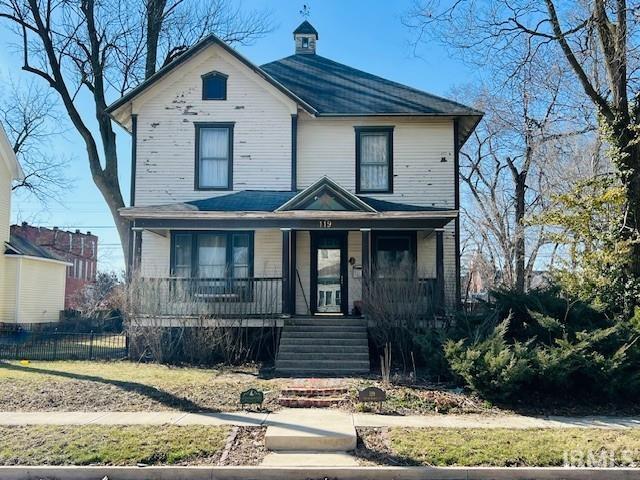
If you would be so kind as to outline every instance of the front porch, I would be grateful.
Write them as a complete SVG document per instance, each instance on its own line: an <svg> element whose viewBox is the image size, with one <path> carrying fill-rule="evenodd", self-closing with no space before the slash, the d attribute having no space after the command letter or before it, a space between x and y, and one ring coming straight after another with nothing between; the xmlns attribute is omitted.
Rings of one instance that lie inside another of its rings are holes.
<svg viewBox="0 0 640 480"><path fill-rule="evenodd" d="M185 320L237 322L260 324L294 316L319 316L371 317L376 302L413 305L425 318L440 315L455 308L459 298L456 221L458 211L424 206L411 205L355 195L329 179L324 177L301 192L242 191L196 201L160 206L134 207L122 211L123 216L131 218L134 239L130 260L131 270L150 293L141 292L141 297L155 298L140 313Z"/></svg>
<svg viewBox="0 0 640 480"><path fill-rule="evenodd" d="M223 324L248 326L281 325L277 320L293 316L364 317L373 310L367 305L373 295L379 297L385 291L419 305L425 317L442 314L456 307L454 266L445 262L447 230L441 229L419 230L307 230L283 228L279 229L258 229L247 233L246 246L238 247L237 232L228 237L219 231L187 230L163 231L142 229L136 230L136 261L139 297L146 298L141 314L159 316L172 325L201 325L215 320ZM383 271L380 265L384 260L399 261L411 273L397 276L378 273ZM233 256L235 264L211 266L210 252L220 250L219 258ZM188 249L188 266L179 263L184 254L180 249ZM221 253L226 242L237 242L228 252ZM207 276L206 272L222 272L218 276ZM237 275L241 265L243 275Z"/></svg>

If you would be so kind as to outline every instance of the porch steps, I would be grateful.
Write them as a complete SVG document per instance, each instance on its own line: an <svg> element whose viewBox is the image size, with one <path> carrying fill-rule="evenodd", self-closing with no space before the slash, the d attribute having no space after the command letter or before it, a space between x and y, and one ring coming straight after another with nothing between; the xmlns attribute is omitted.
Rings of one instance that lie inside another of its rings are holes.
<svg viewBox="0 0 640 480"><path fill-rule="evenodd" d="M347 400L348 390L347 386L335 384L331 385L320 384L314 379L308 383L312 386L299 385L283 388L280 393L278 403L283 406L293 408L323 408L336 406Z"/></svg>
<svg viewBox="0 0 640 480"><path fill-rule="evenodd" d="M278 374L297 376L311 376L315 375L326 376L346 375L368 373L370 368L369 361L368 339L366 321L361 319L325 317L311 317L301 318L297 317L286 321L282 333L276 363L276 370ZM324 400L317 400L318 406L323 406Z"/></svg>

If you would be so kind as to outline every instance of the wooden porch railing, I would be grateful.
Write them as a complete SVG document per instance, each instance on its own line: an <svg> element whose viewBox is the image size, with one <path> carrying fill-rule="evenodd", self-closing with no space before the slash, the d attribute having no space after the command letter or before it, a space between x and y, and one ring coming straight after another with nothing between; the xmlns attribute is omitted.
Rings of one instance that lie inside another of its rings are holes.
<svg viewBox="0 0 640 480"><path fill-rule="evenodd" d="M202 316L206 317L243 319L252 318L267 318L274 317L282 313L282 277L250 278L173 278L143 278L138 280L135 294L138 298L138 310L141 315Z"/></svg>

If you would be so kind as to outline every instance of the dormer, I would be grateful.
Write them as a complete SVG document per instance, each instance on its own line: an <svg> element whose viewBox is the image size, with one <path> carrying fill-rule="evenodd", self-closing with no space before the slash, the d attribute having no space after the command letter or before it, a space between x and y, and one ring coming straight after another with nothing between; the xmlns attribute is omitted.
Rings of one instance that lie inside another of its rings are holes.
<svg viewBox="0 0 640 480"><path fill-rule="evenodd" d="M306 20L296 28L293 33L295 41L295 54L316 54L316 44L319 37L315 28Z"/></svg>

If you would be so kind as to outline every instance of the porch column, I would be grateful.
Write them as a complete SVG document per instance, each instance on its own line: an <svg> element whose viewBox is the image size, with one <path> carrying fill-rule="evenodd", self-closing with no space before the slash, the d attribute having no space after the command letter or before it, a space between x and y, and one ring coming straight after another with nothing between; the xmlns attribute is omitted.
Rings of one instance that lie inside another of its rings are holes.
<svg viewBox="0 0 640 480"><path fill-rule="evenodd" d="M291 284L291 228L283 228L282 230L282 313L286 316L291 314L290 302Z"/></svg>
<svg viewBox="0 0 640 480"><path fill-rule="evenodd" d="M437 229L436 232L436 294L437 308L441 309L444 305L445 292L444 287L445 280L444 275L444 229Z"/></svg>
<svg viewBox="0 0 640 480"><path fill-rule="evenodd" d="M136 230L132 230L132 244L133 242L132 251L132 259L131 264L133 272L137 272L140 268L141 264L142 236L142 231Z"/></svg>
<svg viewBox="0 0 640 480"><path fill-rule="evenodd" d="M362 272L363 284L368 281L370 277L371 267L371 255L370 240L371 229L361 229L360 232L361 232L362 252Z"/></svg>

